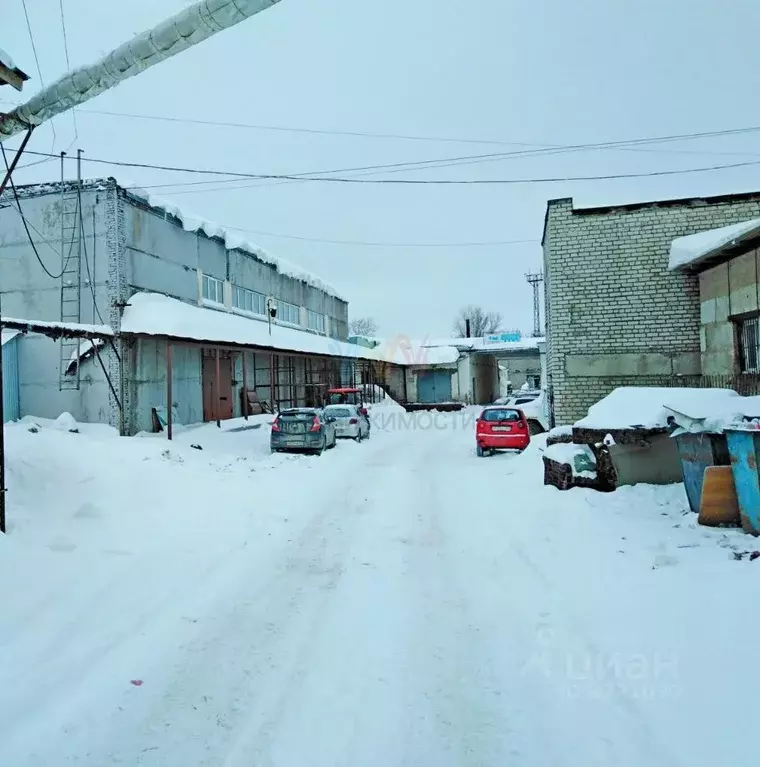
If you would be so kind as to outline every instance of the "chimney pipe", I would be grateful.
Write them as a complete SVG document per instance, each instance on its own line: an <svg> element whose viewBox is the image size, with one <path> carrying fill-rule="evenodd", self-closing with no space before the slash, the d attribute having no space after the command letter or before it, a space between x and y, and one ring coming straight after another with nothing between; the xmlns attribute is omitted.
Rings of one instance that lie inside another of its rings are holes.
<svg viewBox="0 0 760 767"><path fill-rule="evenodd" d="M465 321L465 325L466 337L469 338L471 337L471 328L470 319L466 319Z"/></svg>

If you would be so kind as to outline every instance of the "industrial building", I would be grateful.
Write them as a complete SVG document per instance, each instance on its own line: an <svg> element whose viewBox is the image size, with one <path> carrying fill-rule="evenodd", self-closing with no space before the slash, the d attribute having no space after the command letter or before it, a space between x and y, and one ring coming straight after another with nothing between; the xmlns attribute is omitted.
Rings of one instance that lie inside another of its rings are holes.
<svg viewBox="0 0 760 767"><path fill-rule="evenodd" d="M702 277L704 297L700 300L700 279L697 268L668 269L671 244L680 237L760 218L760 192L709 197L653 201L611 206L584 207L567 198L548 201L543 236L545 287L548 338L547 371L550 410L555 424L569 424L583 417L590 406L620 386L701 386L705 375L729 370L719 353L709 356L716 345L733 348L730 323L725 316L717 326L700 320L701 306L712 307L708 300L728 289L707 288L713 273ZM742 289L753 292L749 277L743 276ZM729 385L742 387L745 382L736 380Z"/></svg>
<svg viewBox="0 0 760 767"><path fill-rule="evenodd" d="M330 385L353 383L376 384L399 395L408 361L403 349L369 349L348 343L348 303L332 287L209 222L190 218L144 191L107 179L19 187L0 198L0 273L3 325L23 331L28 320L36 330L18 343L18 412L52 418L67 410L79 421L109 423L125 434L154 430L169 417L184 424L242 416L256 403L267 403L271 408L316 403ZM446 348L436 351L436 359L447 362L457 351ZM77 330L61 336L61 327Z"/></svg>

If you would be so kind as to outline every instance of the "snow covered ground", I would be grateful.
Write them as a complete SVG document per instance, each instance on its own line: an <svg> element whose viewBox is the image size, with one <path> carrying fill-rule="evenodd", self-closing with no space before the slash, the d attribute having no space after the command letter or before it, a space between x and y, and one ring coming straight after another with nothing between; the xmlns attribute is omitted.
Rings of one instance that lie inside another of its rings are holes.
<svg viewBox="0 0 760 767"><path fill-rule="evenodd" d="M749 652L759 633L760 563L733 554L755 548L754 540L737 531L699 528L687 510L683 487L626 487L609 496L579 489L563 493L543 485L539 439L521 456L474 457L471 412L409 416L387 403L374 407L372 439L361 444L343 443L319 457L268 454L268 415L251 420L260 427L236 430L243 422L181 429L171 444L159 435L121 440L106 428L28 420L7 427L9 536L0 537L0 766L137 764L152 767L378 767L401 766L660 767L756 764L754 696L760 677Z"/></svg>

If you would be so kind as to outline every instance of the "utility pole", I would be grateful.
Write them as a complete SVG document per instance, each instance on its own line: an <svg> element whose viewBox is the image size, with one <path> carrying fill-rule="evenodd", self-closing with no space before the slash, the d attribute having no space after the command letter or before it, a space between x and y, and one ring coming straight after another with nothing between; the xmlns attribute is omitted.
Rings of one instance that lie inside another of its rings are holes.
<svg viewBox="0 0 760 767"><path fill-rule="evenodd" d="M539 287L544 279L543 272L529 273L525 275L527 282L533 287L533 337L540 337L544 335L541 328L540 311L540 298Z"/></svg>

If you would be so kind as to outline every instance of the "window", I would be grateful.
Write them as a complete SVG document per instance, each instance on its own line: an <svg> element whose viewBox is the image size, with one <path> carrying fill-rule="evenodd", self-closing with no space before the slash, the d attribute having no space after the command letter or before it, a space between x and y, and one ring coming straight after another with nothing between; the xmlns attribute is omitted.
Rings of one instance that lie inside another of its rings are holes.
<svg viewBox="0 0 760 767"><path fill-rule="evenodd" d="M485 409L482 413L481 419L489 422L519 422L521 419L520 413L516 410L504 409Z"/></svg>
<svg viewBox="0 0 760 767"><path fill-rule="evenodd" d="M204 300L220 304L224 303L223 281L204 274L202 277L202 296Z"/></svg>
<svg viewBox="0 0 760 767"><path fill-rule="evenodd" d="M276 319L283 322L299 325L300 323L300 311L299 307L284 301L277 301L277 315Z"/></svg>
<svg viewBox="0 0 760 767"><path fill-rule="evenodd" d="M326 324L324 315L307 309L307 327L312 330L316 331L320 333L325 333Z"/></svg>
<svg viewBox="0 0 760 767"><path fill-rule="evenodd" d="M740 372L752 373L756 373L760 372L760 317L754 316L736 322L739 351Z"/></svg>
<svg viewBox="0 0 760 767"><path fill-rule="evenodd" d="M263 294L234 285L232 299L233 307L248 312L260 315L266 315L266 298Z"/></svg>

